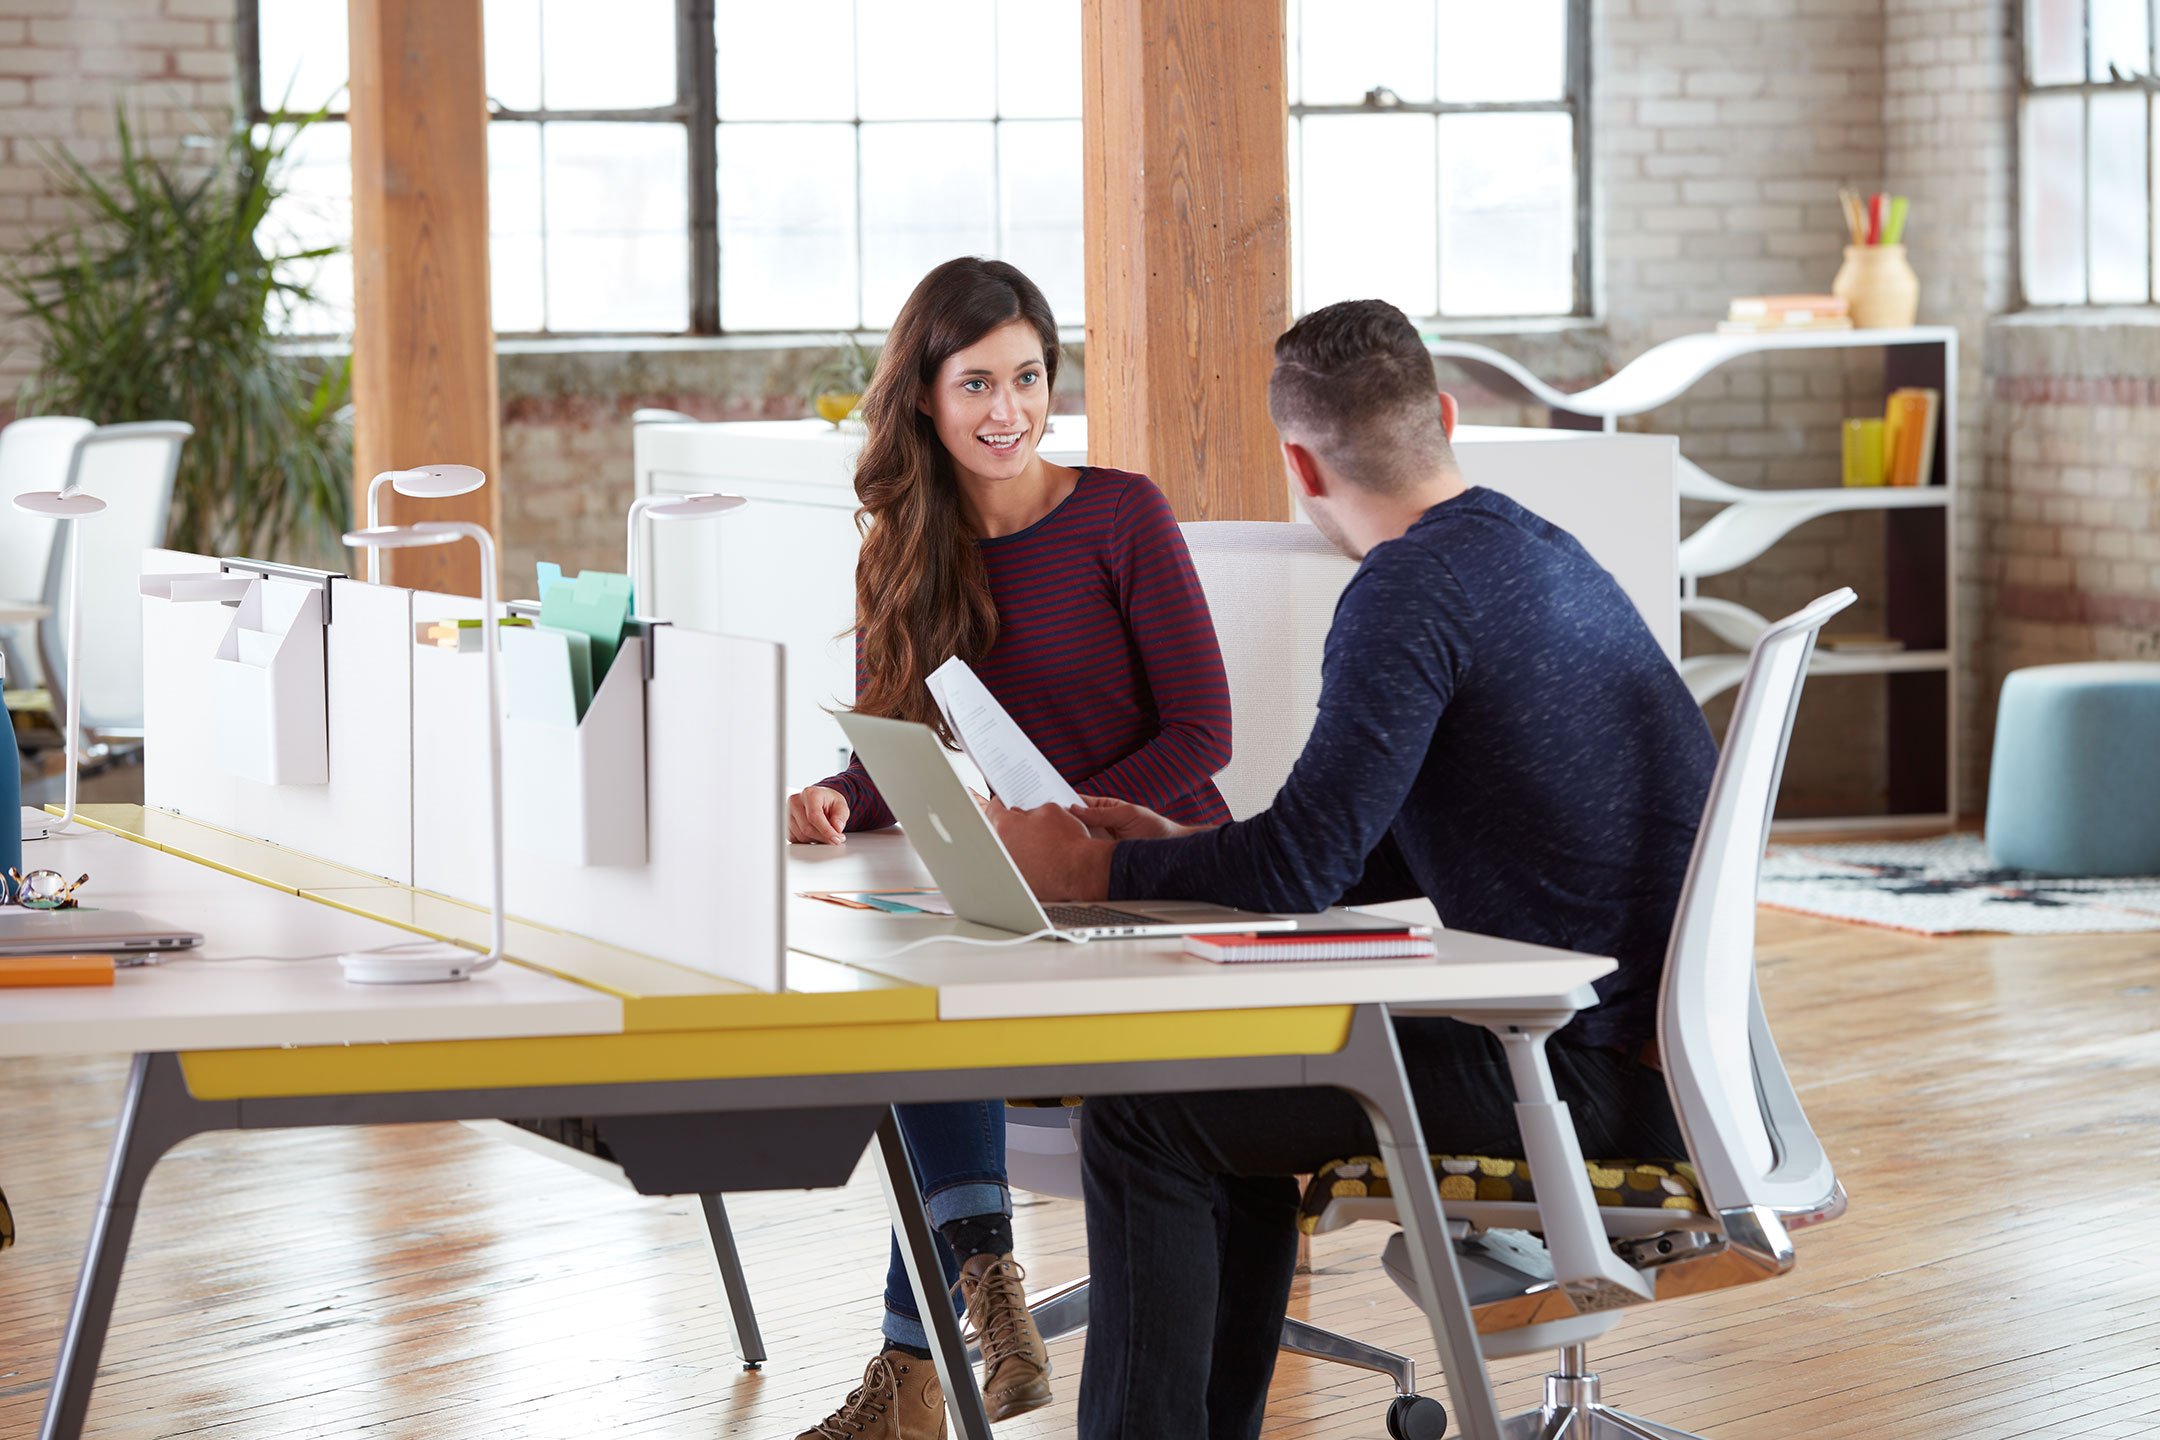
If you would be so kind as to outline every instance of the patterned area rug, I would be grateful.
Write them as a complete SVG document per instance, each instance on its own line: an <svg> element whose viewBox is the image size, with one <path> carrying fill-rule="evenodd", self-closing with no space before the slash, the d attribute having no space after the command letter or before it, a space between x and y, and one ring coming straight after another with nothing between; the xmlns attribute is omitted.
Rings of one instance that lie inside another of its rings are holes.
<svg viewBox="0 0 2160 1440"><path fill-rule="evenodd" d="M2052 879L1991 867L1982 838L1967 834L1915 841L1892 841L1772 848L1766 857L1759 896L1761 903L1786 910L1932 935L1980 932L2039 934L2160 931L2160 876L2117 879Z"/></svg>

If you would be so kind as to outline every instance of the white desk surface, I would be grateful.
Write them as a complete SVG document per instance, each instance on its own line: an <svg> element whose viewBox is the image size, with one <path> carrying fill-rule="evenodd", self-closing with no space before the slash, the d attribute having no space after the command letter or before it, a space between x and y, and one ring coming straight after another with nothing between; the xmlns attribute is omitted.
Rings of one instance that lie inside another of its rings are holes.
<svg viewBox="0 0 2160 1440"><path fill-rule="evenodd" d="M346 983L334 954L415 938L409 932L106 834L85 831L26 845L26 864L92 876L83 898L103 908L128 909L205 935L203 947L155 965L121 969L113 987L0 989L0 1056L186 1050L620 1033L623 1004L612 996L514 964L501 964L464 983L367 986Z"/></svg>
<svg viewBox="0 0 2160 1440"><path fill-rule="evenodd" d="M1374 1003L1460 1002L1563 995L1580 988L1579 1004L1595 1003L1589 983L1616 968L1610 959L1457 932L1436 934L1437 955L1429 960L1225 965L1185 956L1182 940L1068 942L1044 941L1006 947L931 946L886 959L898 946L930 934L957 933L994 938L1002 932L945 918L896 916L851 910L801 896L800 892L915 888L934 883L903 836L897 830L854 835L841 847L789 846L789 942L791 949L937 989L940 1020L1003 1019Z"/></svg>

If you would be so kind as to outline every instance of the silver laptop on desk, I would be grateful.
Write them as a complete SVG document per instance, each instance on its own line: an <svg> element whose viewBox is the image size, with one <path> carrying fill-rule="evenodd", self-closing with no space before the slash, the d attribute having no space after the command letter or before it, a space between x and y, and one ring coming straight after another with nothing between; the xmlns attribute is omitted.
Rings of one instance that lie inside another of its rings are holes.
<svg viewBox="0 0 2160 1440"><path fill-rule="evenodd" d="M953 768L933 732L921 724L843 713L838 721L958 918L1024 935L1046 930L1068 940L1173 936L1202 933L1240 933L1298 928L1294 919L1196 902L1118 902L1114 904L1040 904Z"/></svg>
<svg viewBox="0 0 2160 1440"><path fill-rule="evenodd" d="M202 936L130 911L76 908L53 910L0 907L0 956L84 953L112 954L126 961L127 957L152 958L164 952L190 948L201 944Z"/></svg>

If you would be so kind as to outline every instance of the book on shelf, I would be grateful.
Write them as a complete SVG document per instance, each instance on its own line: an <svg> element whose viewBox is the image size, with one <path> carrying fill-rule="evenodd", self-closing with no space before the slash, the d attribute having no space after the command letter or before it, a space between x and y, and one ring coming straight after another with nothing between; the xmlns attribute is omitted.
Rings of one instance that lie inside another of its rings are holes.
<svg viewBox="0 0 2160 1440"><path fill-rule="evenodd" d="M1931 483L1941 405L1941 392L1931 388L1908 387L1892 391L1885 404L1884 483L1894 486L1919 486Z"/></svg>
<svg viewBox="0 0 2160 1440"><path fill-rule="evenodd" d="M1727 319L1718 326L1720 333L1757 333L1793 330L1848 330L1852 328L1847 302L1838 296L1795 294L1741 297L1731 301Z"/></svg>
<svg viewBox="0 0 2160 1440"><path fill-rule="evenodd" d="M1824 636L1821 643L1826 648L1835 652L1851 654L1888 654L1902 652L1906 647L1903 641L1886 635L1853 633L1845 635Z"/></svg>
<svg viewBox="0 0 2160 1440"><path fill-rule="evenodd" d="M1284 932L1194 935L1186 937L1185 951L1189 955L1219 963L1281 962L1413 958L1430 958L1436 952L1429 934L1412 928L1399 931L1357 930L1333 932L1308 930Z"/></svg>

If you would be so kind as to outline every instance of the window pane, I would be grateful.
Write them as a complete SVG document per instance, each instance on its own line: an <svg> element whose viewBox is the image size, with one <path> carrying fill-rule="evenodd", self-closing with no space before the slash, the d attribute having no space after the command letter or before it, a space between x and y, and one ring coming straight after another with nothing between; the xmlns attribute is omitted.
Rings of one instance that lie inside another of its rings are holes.
<svg viewBox="0 0 2160 1440"><path fill-rule="evenodd" d="M528 122L494 122L488 126L491 315L494 328L501 333L535 332L546 328L544 264L543 191L541 176L541 125Z"/></svg>
<svg viewBox="0 0 2160 1440"><path fill-rule="evenodd" d="M541 0L486 0L483 9L486 85L489 98L502 108L529 111L541 109Z"/></svg>
<svg viewBox="0 0 2160 1440"><path fill-rule="evenodd" d="M688 323L687 135L679 125L628 123L551 123L542 128L546 232L547 328L556 331L682 331Z"/></svg>
<svg viewBox="0 0 2160 1440"><path fill-rule="evenodd" d="M1301 123L1303 190L1293 251L1302 254L1304 304L1311 310L1345 298L1385 298L1417 317L1436 312L1435 123L1430 115L1306 116Z"/></svg>
<svg viewBox="0 0 2160 1440"><path fill-rule="evenodd" d="M855 128L851 125L774 125L726 124L719 126L721 262L721 321L725 330L854 328L859 322L855 260L856 188Z"/></svg>
<svg viewBox="0 0 2160 1440"><path fill-rule="evenodd" d="M343 110L350 66L348 21L346 0L259 0L259 42L261 99L266 110L308 112L328 105Z"/></svg>
<svg viewBox="0 0 2160 1440"><path fill-rule="evenodd" d="M848 5L792 6L772 4L770 0L719 0L715 17L718 64L718 114L723 121L754 120L853 119L855 111L855 29L853 8Z"/></svg>
<svg viewBox="0 0 2160 1440"><path fill-rule="evenodd" d="M2084 0L2028 0L2026 42L2032 81L2037 84L2078 83L2086 74L2084 35Z"/></svg>
<svg viewBox="0 0 2160 1440"><path fill-rule="evenodd" d="M862 182L863 323L870 327L888 326L915 285L933 266L961 255L990 255L996 244L994 126L974 123L864 125L861 132Z"/></svg>
<svg viewBox="0 0 2160 1440"><path fill-rule="evenodd" d="M314 300L294 305L286 314L272 313L271 323L279 332L297 335L349 335L353 324L353 269L350 251L352 224L350 130L344 122L326 121L307 126L293 138L275 178L285 192L269 210L257 232L257 243L272 257L335 245L340 253L314 261L296 261L279 267L281 279L313 288Z"/></svg>
<svg viewBox="0 0 2160 1440"><path fill-rule="evenodd" d="M677 96L674 0L543 0L543 98L548 109L602 109L673 105Z"/></svg>
<svg viewBox="0 0 2160 1440"><path fill-rule="evenodd" d="M1441 221L1441 312L1450 315L1566 314L1573 304L1574 206L1573 121L1561 114L1463 114L1443 116L1440 123Z"/></svg>
<svg viewBox="0 0 2160 1440"><path fill-rule="evenodd" d="M2083 97L2075 95L2028 97L2025 108L2022 162L2023 262L2026 299L2034 304L2076 304L2086 300L2084 237Z"/></svg>
<svg viewBox="0 0 2160 1440"><path fill-rule="evenodd" d="M860 54L875 61L858 66L860 115L865 119L936 119L989 118L994 112L996 89L995 11L991 0L878 0L857 6Z"/></svg>
<svg viewBox="0 0 2160 1440"><path fill-rule="evenodd" d="M1301 57L1302 102L1310 104L1357 104L1375 87L1385 87L1406 102L1429 102L1434 99L1434 0L1302 0Z"/></svg>
<svg viewBox="0 0 2160 1440"><path fill-rule="evenodd" d="M2142 92L2096 95L2091 100L2088 192L2091 202L2090 300L2095 303L2144 303L2149 297L2147 216L2148 204L2147 176L2148 104Z"/></svg>
<svg viewBox="0 0 2160 1440"><path fill-rule="evenodd" d="M1439 0L1439 96L1449 102L1557 100L1565 94L1566 0L1511 0L1501 6L1487 0Z"/></svg>
<svg viewBox="0 0 2160 1440"><path fill-rule="evenodd" d="M999 164L1002 231L999 254L1028 274L1044 292L1061 326L1083 323L1083 235L1082 128L1080 121L1026 121L1005 123L999 127Z"/></svg>
<svg viewBox="0 0 2160 1440"><path fill-rule="evenodd" d="M999 114L1008 117L1078 118L1081 114L1081 0L998 0L997 12L999 95Z"/></svg>
<svg viewBox="0 0 2160 1440"><path fill-rule="evenodd" d="M2111 65L2125 76L2146 73L2150 68L2148 0L2091 0L2090 32L2091 48L2091 78L2102 81L2111 78Z"/></svg>

